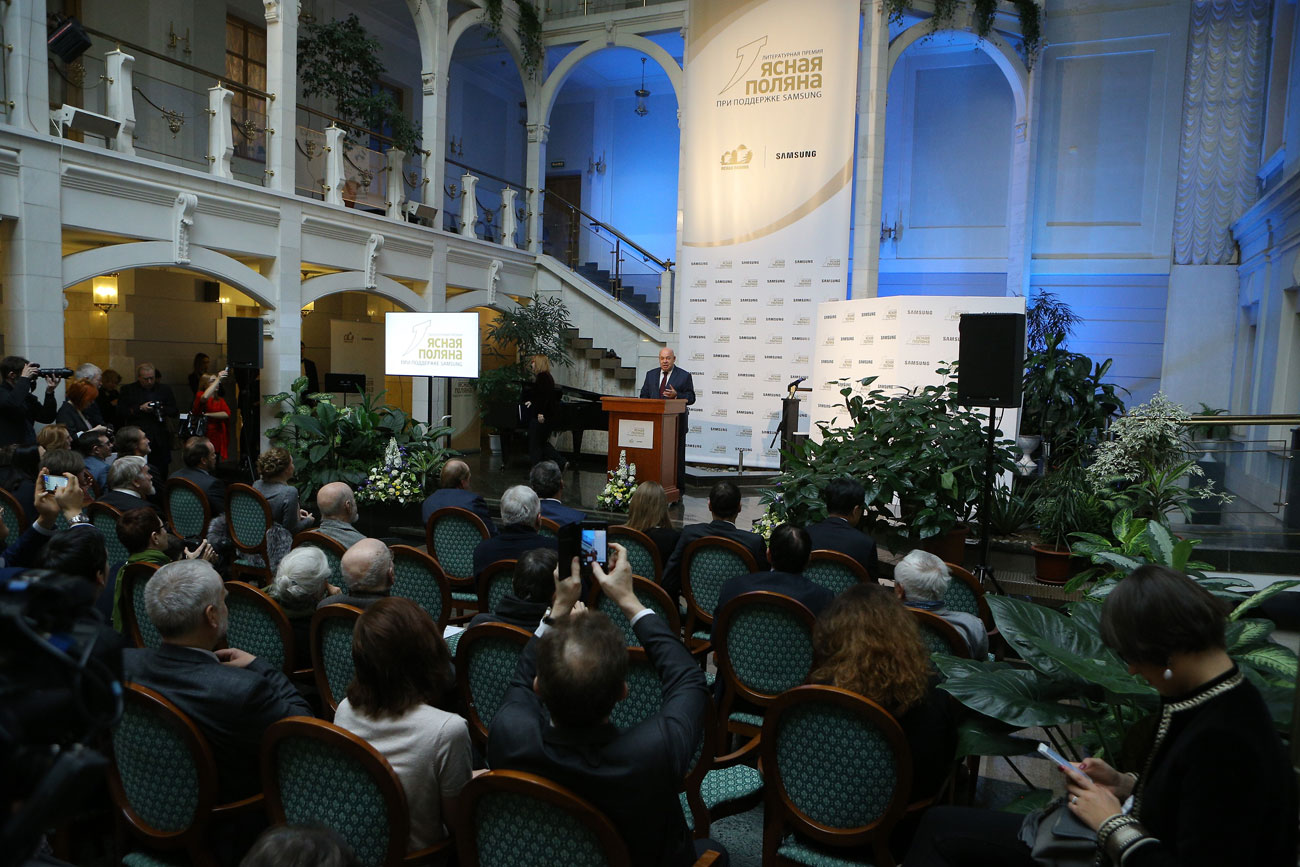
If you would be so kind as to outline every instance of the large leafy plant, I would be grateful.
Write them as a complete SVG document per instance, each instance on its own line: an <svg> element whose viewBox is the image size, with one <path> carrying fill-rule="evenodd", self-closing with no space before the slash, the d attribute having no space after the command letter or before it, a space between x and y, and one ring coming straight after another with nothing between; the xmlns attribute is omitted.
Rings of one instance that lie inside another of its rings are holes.
<svg viewBox="0 0 1300 867"><path fill-rule="evenodd" d="M1026 362L1023 384L1023 409L1020 425L1021 433L1041 435L1051 448L1050 462L1053 467L1080 463L1093 445L1099 440L1109 421L1124 411L1124 401L1119 395L1122 387L1104 381L1112 363L1111 359L1096 364L1087 356L1062 349L1064 334L1060 332L1047 336L1045 350L1031 353Z"/></svg>
<svg viewBox="0 0 1300 867"><path fill-rule="evenodd" d="M559 297L535 294L529 302L503 311L488 329L486 335L490 348L488 354L498 360L499 365L483 372L476 382L481 418L490 425L499 426L517 403L520 396L520 386L532 378L530 363L533 356L544 355L554 364L568 367L573 365L564 332L572 327L567 307Z"/></svg>

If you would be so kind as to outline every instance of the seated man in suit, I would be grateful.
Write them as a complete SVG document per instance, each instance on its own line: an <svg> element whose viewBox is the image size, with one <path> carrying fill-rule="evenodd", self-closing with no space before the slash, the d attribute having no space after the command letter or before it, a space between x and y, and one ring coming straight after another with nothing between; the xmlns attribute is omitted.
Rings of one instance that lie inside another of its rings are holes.
<svg viewBox="0 0 1300 867"><path fill-rule="evenodd" d="M183 467L170 476L193 482L203 493L208 503L213 517L222 514L224 509L226 492L224 483L213 475L219 458L211 441L205 437L193 437L186 444L183 451Z"/></svg>
<svg viewBox="0 0 1300 867"><path fill-rule="evenodd" d="M536 637L526 646L491 727L488 742L488 764L494 769L517 770L544 776L599 806L625 841L634 866L691 865L706 848L726 852L710 840L691 841L677 794L701 736L708 695L705 677L675 633L636 597L625 549L612 544L609 575L597 563L592 570L604 593L627 616L662 681L661 710L635 727L620 730L608 721L614 705L627 694L627 652L623 634L602 611L572 612L583 590L576 557L567 578L556 583L550 624L538 624Z"/></svg>
<svg viewBox="0 0 1300 867"><path fill-rule="evenodd" d="M586 513L562 504L560 498L564 489L562 473L558 465L553 461L538 462L530 471L529 485L537 494L540 499L541 516L561 526L586 520Z"/></svg>
<svg viewBox="0 0 1300 867"><path fill-rule="evenodd" d="M813 550L829 550L842 553L858 561L872 578L878 579L878 561L876 545L871 536L860 531L859 524L863 515L865 492L863 485L852 477L843 476L832 480L821 493L828 512L827 518L806 528L812 540Z"/></svg>
<svg viewBox="0 0 1300 867"><path fill-rule="evenodd" d="M317 494L317 504L320 510L322 519L318 528L319 532L341 543L346 550L366 537L355 529L354 522L360 518L353 490L344 482L333 482L322 487Z"/></svg>
<svg viewBox="0 0 1300 867"><path fill-rule="evenodd" d="M364 609L379 599L388 597L395 580L395 573L391 551L381 540L370 538L364 538L349 548L341 558L340 567L345 584L342 592L336 595L327 595L318 603L317 608L332 604L345 604Z"/></svg>
<svg viewBox="0 0 1300 867"><path fill-rule="evenodd" d="M155 492L152 473L143 456L134 456L118 457L110 467L108 478L109 490L96 501L110 506L122 513L136 508L145 507L157 510L156 506L149 499Z"/></svg>
<svg viewBox="0 0 1300 867"><path fill-rule="evenodd" d="M225 603L226 591L218 574L208 562L200 559L179 561L162 566L145 585L146 612L164 641L158 649L130 649L124 652L124 667L127 680L155 690L177 705L209 739L218 768L221 802L247 797L261 790L259 751L263 733L270 724L288 716L312 716L311 707L278 668L237 648L215 650L225 637L229 614Z"/></svg>
<svg viewBox="0 0 1300 867"><path fill-rule="evenodd" d="M731 577L722 584L715 611L720 611L725 604L740 594L755 591L768 591L786 595L805 605L816 617L834 600L834 594L827 588L803 576L812 549L808 533L803 529L790 524L780 524L771 533L768 554L772 570Z"/></svg>
<svg viewBox="0 0 1300 867"><path fill-rule="evenodd" d="M448 460L440 472L440 487L425 500L422 507L422 522L427 524L429 517L439 509L447 507L456 507L474 511L485 523L491 536L495 536L498 531L490 516L487 506L482 496L469 489L470 475L470 468L463 460Z"/></svg>
<svg viewBox="0 0 1300 867"><path fill-rule="evenodd" d="M505 594L491 612L478 613L471 621L470 626L482 623L503 622L533 631L537 627L551 604L557 575L558 552L550 548L537 548L526 552L518 558L513 577L512 592Z"/></svg>
<svg viewBox="0 0 1300 867"><path fill-rule="evenodd" d="M720 536L743 544L753 555L760 570L766 562L766 546L761 536L755 533L737 528L734 522L740 510L740 493L736 485L728 481L719 481L711 488L708 500L708 508L714 520L708 523L688 525L683 528L677 544L664 569L663 587L675 600L681 591L682 581L680 574L681 561L687 545L707 536Z"/></svg>
<svg viewBox="0 0 1300 867"><path fill-rule="evenodd" d="M87 431L79 436L74 442L73 449L83 456L85 467L94 479L99 491L104 492L108 491L107 480L109 464L107 460L112 452L112 446L108 437L103 431Z"/></svg>
<svg viewBox="0 0 1300 867"><path fill-rule="evenodd" d="M975 659L984 659L988 652L988 634L983 622L976 615L948 609L943 599L952 579L947 566L937 555L915 548L899 563L894 570L895 593L907 607L932 612L952 624L965 639Z"/></svg>
<svg viewBox="0 0 1300 867"><path fill-rule="evenodd" d="M480 541L476 547L473 556L473 568L475 575L481 574L486 567L499 560L512 559L517 560L526 552L536 548L547 548L558 551L558 540L552 536L543 536L538 531L540 527L540 502L536 493L529 486L517 485L506 490L501 499L501 509L503 525L499 535Z"/></svg>

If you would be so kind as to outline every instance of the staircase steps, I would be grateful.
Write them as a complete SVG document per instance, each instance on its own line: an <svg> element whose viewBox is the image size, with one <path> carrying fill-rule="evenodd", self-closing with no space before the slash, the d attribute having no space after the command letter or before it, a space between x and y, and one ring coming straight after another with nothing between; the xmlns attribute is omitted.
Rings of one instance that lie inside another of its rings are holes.
<svg viewBox="0 0 1300 867"><path fill-rule="evenodd" d="M606 377L611 377L617 384L635 383L637 379L637 369L632 366L625 366L621 358L611 350L594 346L592 338L582 337L578 329L570 328L561 332L575 356L588 362L591 367L601 370Z"/></svg>

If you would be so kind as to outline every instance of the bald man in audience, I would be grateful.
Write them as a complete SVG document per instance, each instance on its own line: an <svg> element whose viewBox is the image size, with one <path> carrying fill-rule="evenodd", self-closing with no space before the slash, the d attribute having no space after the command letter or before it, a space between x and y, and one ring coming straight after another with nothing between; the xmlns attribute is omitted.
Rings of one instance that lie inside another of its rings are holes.
<svg viewBox="0 0 1300 867"><path fill-rule="evenodd" d="M346 550L366 538L353 526L360 516L353 491L345 482L333 482L322 487L317 494L317 504L321 511L322 519L318 529L321 533L341 543Z"/></svg>
<svg viewBox="0 0 1300 867"><path fill-rule="evenodd" d="M392 554L388 547L379 539L365 538L349 548L342 557L340 565L346 587L341 594L326 597L318 604L317 608L332 604L345 604L364 609L378 600L389 596L395 577Z"/></svg>
<svg viewBox="0 0 1300 867"><path fill-rule="evenodd" d="M422 522L427 523L430 516L440 508L455 507L470 510L476 514L484 521L491 536L497 535L497 529L491 517L483 497L470 489L470 468L463 460L448 460L440 473L440 488L427 498L422 507Z"/></svg>

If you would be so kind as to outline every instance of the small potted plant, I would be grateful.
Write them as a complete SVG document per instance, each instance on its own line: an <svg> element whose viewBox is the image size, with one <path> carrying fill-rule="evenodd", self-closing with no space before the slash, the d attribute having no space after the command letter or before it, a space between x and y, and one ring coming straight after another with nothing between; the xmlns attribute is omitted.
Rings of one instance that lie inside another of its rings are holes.
<svg viewBox="0 0 1300 867"><path fill-rule="evenodd" d="M1107 502L1083 470L1065 467L1040 482L1034 508L1035 517L1042 543L1030 546L1035 556L1035 575L1040 582L1051 584L1064 584L1078 571L1086 566L1086 561L1071 554L1071 535L1081 532L1102 534L1107 531L1112 514Z"/></svg>

